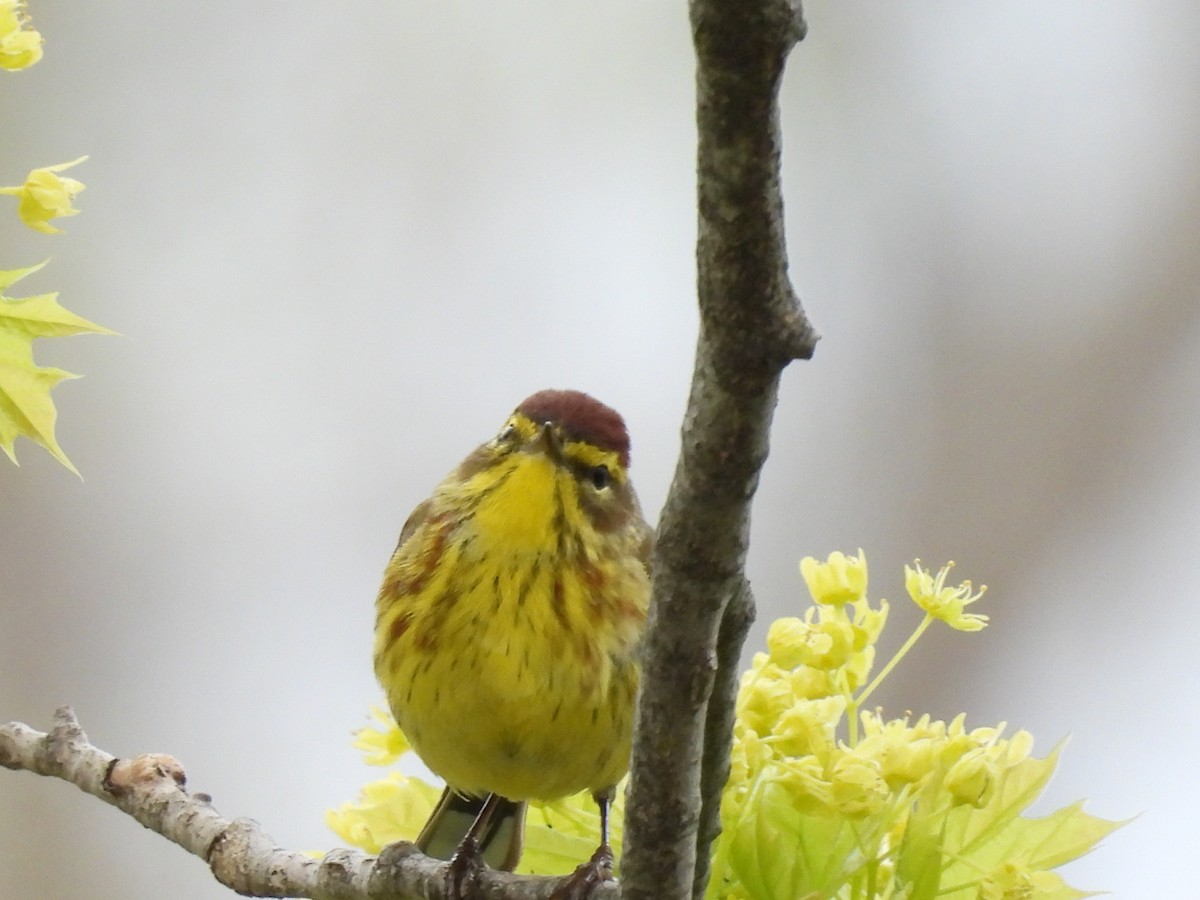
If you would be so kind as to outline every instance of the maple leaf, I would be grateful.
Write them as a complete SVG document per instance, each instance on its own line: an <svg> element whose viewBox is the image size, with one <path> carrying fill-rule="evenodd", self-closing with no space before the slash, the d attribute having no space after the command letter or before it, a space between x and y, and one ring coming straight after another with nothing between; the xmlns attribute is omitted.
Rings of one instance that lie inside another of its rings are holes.
<svg viewBox="0 0 1200 900"><path fill-rule="evenodd" d="M57 413L50 395L51 389L63 379L78 377L61 369L37 366L33 361L32 343L34 339L85 333L116 334L110 330L80 317L58 304L56 292L20 298L9 298L2 293L13 284L44 266L44 262L27 268L0 271L0 446L13 462L17 463L14 447L16 437L23 435L43 446L70 471L79 474L58 444L54 432Z"/></svg>

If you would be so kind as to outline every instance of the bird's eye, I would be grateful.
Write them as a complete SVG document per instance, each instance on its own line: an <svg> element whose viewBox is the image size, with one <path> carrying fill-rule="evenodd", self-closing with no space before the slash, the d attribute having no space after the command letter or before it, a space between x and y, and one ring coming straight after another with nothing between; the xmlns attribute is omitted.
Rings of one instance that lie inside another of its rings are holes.
<svg viewBox="0 0 1200 900"><path fill-rule="evenodd" d="M604 489L610 485L612 477L610 472L606 465L599 465L592 468L589 473L589 477L594 487L598 489Z"/></svg>

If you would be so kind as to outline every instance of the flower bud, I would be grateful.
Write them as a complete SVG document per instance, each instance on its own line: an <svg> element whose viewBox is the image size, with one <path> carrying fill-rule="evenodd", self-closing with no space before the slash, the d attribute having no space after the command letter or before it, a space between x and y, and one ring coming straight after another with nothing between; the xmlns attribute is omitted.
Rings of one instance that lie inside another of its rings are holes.
<svg viewBox="0 0 1200 900"><path fill-rule="evenodd" d="M986 806L994 793L999 772L997 766L985 749L980 748L968 752L952 765L946 776L945 785L956 801L979 808Z"/></svg>
<svg viewBox="0 0 1200 900"><path fill-rule="evenodd" d="M888 787L882 776L877 761L847 753L834 766L832 772L832 800L838 812L851 817L864 817L877 812L882 806L888 795Z"/></svg>
<svg viewBox="0 0 1200 900"><path fill-rule="evenodd" d="M797 811L810 815L829 815L831 811L830 785L822 778L822 765L812 756L789 761L784 765L778 766L778 773L775 778L776 783L786 791L790 801Z"/></svg>
<svg viewBox="0 0 1200 900"><path fill-rule="evenodd" d="M27 176L25 183L19 186L0 188L0 194L10 194L18 197L18 214L28 227L48 234L61 233L60 229L49 224L51 219L75 215L79 212L72 203L74 196L85 188L84 184L74 179L61 177L58 173L87 160L86 155L71 162L32 170Z"/></svg>
<svg viewBox="0 0 1200 900"><path fill-rule="evenodd" d="M839 551L830 554L826 562L822 564L812 557L803 558L800 565L801 573L815 602L821 604L840 605L857 600L865 596L867 587L867 568L865 556L860 548L858 557L848 557Z"/></svg>
<svg viewBox="0 0 1200 900"><path fill-rule="evenodd" d="M767 644L771 662L784 669L792 669L806 662L811 653L809 644L814 636L813 628L797 617L784 617L773 622L768 632Z"/></svg>

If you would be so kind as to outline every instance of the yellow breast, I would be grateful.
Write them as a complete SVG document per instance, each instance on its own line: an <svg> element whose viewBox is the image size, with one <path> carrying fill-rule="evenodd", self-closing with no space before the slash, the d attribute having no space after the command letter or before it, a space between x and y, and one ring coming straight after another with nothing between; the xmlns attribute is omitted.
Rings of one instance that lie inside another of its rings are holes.
<svg viewBox="0 0 1200 900"><path fill-rule="evenodd" d="M460 791L476 794L495 792L512 799L550 799L587 789L601 791L618 781L627 767L637 675L636 646L643 626L649 592L648 574L627 537L597 533L580 510L574 479L544 457L524 455L488 472L486 485L447 482L434 497L424 523L397 549L378 599L375 667L398 723L428 767Z"/></svg>

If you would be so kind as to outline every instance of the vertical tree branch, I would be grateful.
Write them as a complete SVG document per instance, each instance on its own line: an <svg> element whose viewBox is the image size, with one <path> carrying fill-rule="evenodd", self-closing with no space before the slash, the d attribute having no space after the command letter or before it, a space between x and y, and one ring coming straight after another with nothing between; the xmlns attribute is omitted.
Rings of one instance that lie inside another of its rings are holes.
<svg viewBox="0 0 1200 900"><path fill-rule="evenodd" d="M740 643L718 647L722 620L730 599L739 594L750 601L744 574L751 502L768 449L768 435L782 369L793 359L810 357L817 339L788 281L779 175L780 144L777 95L786 56L805 31L800 4L779 0L692 0L690 10L697 61L698 186L698 293L701 327L678 465L662 516L653 561L654 581L633 756L622 875L626 900L691 897L708 866L697 864L702 772L713 778L728 751L729 733L705 735L707 721L725 728L736 679L720 677L721 697L712 697L720 666L736 665Z"/></svg>
<svg viewBox="0 0 1200 900"><path fill-rule="evenodd" d="M695 900L703 897L711 869L710 846L720 833L721 796L730 772L730 740L736 717L736 699L739 682L741 649L755 616L755 605L749 582L743 582L742 587L728 602L722 618L717 640L717 671L707 710L704 735L704 750L701 771L701 811L698 831L693 894Z"/></svg>

